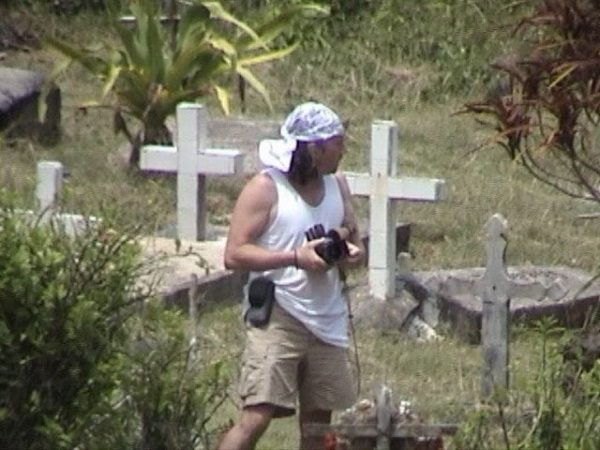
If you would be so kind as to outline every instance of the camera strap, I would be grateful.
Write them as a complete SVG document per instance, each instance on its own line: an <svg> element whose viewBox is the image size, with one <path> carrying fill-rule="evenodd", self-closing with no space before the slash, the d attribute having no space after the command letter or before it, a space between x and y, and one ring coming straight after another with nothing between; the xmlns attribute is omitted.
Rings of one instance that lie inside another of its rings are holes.
<svg viewBox="0 0 600 450"><path fill-rule="evenodd" d="M358 347L356 338L356 334L353 320L353 316L350 299L348 293L350 288L347 281L347 275L343 268L338 266L339 273L342 286L342 292L346 300L348 312L349 327L352 340L352 344L354 349L356 372L356 380L357 384L356 389L357 398L360 398L361 388L361 370Z"/></svg>

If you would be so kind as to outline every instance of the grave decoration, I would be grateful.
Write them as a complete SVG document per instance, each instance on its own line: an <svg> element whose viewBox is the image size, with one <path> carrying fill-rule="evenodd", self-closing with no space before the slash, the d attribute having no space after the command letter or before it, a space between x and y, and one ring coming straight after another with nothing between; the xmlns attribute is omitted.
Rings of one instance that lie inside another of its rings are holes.
<svg viewBox="0 0 600 450"><path fill-rule="evenodd" d="M487 399L495 393L505 392L509 387L509 341L511 320L532 321L545 316L552 316L565 326L581 327L599 303L600 283L590 283L591 277L580 271L564 267L532 268L507 267L505 259L507 243L508 225L506 220L501 214L495 214L487 222L484 228L487 262L485 268L463 269L447 271L431 271L412 274L417 281L428 294L424 302L436 311L436 320L442 320L449 324L459 337L463 337L472 343L481 343L482 353L482 373L481 382L482 396Z"/></svg>
<svg viewBox="0 0 600 450"><path fill-rule="evenodd" d="M443 450L443 437L455 434L458 427L454 424L428 424L422 420L412 408L411 402L404 400L395 403L392 391L387 385L381 385L376 391L373 399L362 399L353 406L340 413L339 418L335 424L306 424L301 432L310 440L314 448L329 450L400 450Z"/></svg>

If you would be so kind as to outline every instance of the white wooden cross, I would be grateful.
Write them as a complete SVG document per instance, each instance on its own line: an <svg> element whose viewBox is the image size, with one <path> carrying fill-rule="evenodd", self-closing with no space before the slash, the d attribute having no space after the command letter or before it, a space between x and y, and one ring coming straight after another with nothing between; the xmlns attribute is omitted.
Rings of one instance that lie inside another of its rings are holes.
<svg viewBox="0 0 600 450"><path fill-rule="evenodd" d="M371 142L371 174L362 174L351 172L345 173L352 195L370 197L369 254L369 284L372 295L383 300L395 296L395 262L396 254L395 223L396 217L394 200L417 201L440 201L446 197L446 185L445 180L409 177L396 178L396 168L398 140L398 125L392 121L374 121L372 125Z"/></svg>
<svg viewBox="0 0 600 450"><path fill-rule="evenodd" d="M144 146L141 151L140 162L140 169L145 170L177 173L177 233L179 240L206 240L206 175L231 175L241 173L243 169L243 153L237 150L207 148L207 126L208 116L206 108L202 105L193 103L182 103L177 106L176 119L177 124L176 143L175 147L152 145Z"/></svg>
<svg viewBox="0 0 600 450"><path fill-rule="evenodd" d="M29 216L38 216L41 223L48 223L52 222L62 227L67 234L72 236L83 230L90 224L96 223L100 220L94 216L86 217L81 215L68 213L58 213L56 207L59 194L62 188L64 169L62 163L54 161L40 161L37 165L37 182L36 187L37 213L30 211L24 212Z"/></svg>

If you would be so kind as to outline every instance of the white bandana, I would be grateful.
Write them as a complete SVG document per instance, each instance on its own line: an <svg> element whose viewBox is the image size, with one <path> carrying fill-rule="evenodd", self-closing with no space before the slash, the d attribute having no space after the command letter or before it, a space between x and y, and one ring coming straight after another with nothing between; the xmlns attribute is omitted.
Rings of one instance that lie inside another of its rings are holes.
<svg viewBox="0 0 600 450"><path fill-rule="evenodd" d="M289 170L293 154L297 146L297 141L313 142L327 139L344 134L344 127L338 115L328 107L319 103L307 102L298 106L290 113L281 127L280 132L282 139L270 139L262 140L259 144L259 158L264 165L276 168L285 172Z"/></svg>

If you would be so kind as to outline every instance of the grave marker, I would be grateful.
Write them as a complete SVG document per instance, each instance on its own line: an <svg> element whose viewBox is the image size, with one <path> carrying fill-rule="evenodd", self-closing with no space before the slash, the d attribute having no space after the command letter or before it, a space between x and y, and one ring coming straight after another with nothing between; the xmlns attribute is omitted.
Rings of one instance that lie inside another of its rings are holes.
<svg viewBox="0 0 600 450"><path fill-rule="evenodd" d="M370 197L369 246L369 285L373 296L382 299L392 298L395 294L395 262L396 252L395 227L396 213L394 200L436 202L446 198L446 184L444 180L412 177L396 177L397 169L398 125L392 121L376 121L372 123L371 146L371 164L370 174L350 172L345 173L352 195Z"/></svg>
<svg viewBox="0 0 600 450"><path fill-rule="evenodd" d="M62 163L54 161L40 161L37 165L37 182L36 186L37 212L42 223L50 223L51 221L64 228L67 234L72 236L84 229L90 224L96 223L100 220L92 216L86 217L78 214L64 213L58 213L56 208L57 204L57 199L62 188L64 169ZM32 211L25 211L29 215L35 215L36 213Z"/></svg>
<svg viewBox="0 0 600 450"><path fill-rule="evenodd" d="M509 353L509 315L511 291L511 282L507 273L505 260L507 223L503 216L495 213L488 221L485 227L487 261L484 275L477 283L476 289L479 293L482 301L482 325L481 336L483 363L482 384L482 393L484 397L489 397L498 389L508 389L509 379L508 367Z"/></svg>
<svg viewBox="0 0 600 450"><path fill-rule="evenodd" d="M177 106L176 119L177 123L176 140L176 146L169 146L149 145L142 148L140 158L140 168L144 170L177 173L177 237L182 240L206 240L206 176L211 175L232 175L242 173L243 167L243 153L237 150L225 149L213 149L207 148L207 127L208 115L206 109L203 105L192 103L182 103Z"/></svg>
<svg viewBox="0 0 600 450"><path fill-rule="evenodd" d="M374 403L365 399L360 401L353 407L341 413L338 423L331 424L313 423L304 423L302 429L302 433L310 442L310 448L323 448L324 441L327 436L334 436L340 445L334 448L365 448L381 450L389 450L393 448L443 448L443 435L453 436L458 430L458 426L454 424L427 424L417 420L411 410L409 401L401 401L399 405L394 404L392 389L382 384L375 393Z"/></svg>
<svg viewBox="0 0 600 450"><path fill-rule="evenodd" d="M37 178L36 191L37 207L42 216L41 220L47 221L53 212L55 212L57 198L62 187L62 183L64 174L63 170L63 166L60 162L52 161L40 161L37 165L37 169L36 174Z"/></svg>

